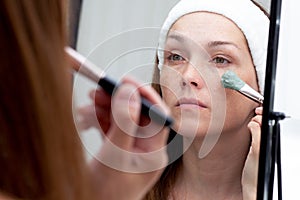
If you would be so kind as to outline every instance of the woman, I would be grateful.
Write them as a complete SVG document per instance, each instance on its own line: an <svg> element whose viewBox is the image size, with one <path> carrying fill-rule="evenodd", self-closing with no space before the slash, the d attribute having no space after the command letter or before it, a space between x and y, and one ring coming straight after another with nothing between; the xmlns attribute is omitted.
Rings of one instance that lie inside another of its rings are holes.
<svg viewBox="0 0 300 200"><path fill-rule="evenodd" d="M258 6L249 0L181 0L170 12L162 28L158 53L158 64L155 68L153 81L153 85L170 108L175 120L174 130L183 137L183 155L167 167L159 181L146 197L146 199L190 199L256 199L257 169L262 109L259 104L248 99L237 92L229 89L224 89L221 84L220 78L228 69L236 72L238 76L256 90L263 92L264 86L264 75L268 34L269 19Z"/></svg>
<svg viewBox="0 0 300 200"><path fill-rule="evenodd" d="M13 198L24 199L66 200L71 199L85 200L90 199L140 199L155 182L161 173L160 168L151 172L135 174L118 171L107 166L95 159L87 165L72 115L71 84L70 67L64 52L64 48L67 43L65 26L66 1L58 0L2 0L0 4L0 53L1 57L0 78L0 107L0 199L7 199ZM146 88L140 88L136 82L126 79L112 98L100 89L97 94L98 105L96 109L107 115L99 121L107 124L106 134L107 138L98 154L105 157L119 158L123 165L134 168L133 161L147 165L158 164L162 167L166 161L166 155L162 150L158 160L147 160L137 156L135 157L125 156L113 150L111 144L130 152L146 152L162 147L165 143L167 130L163 129L154 137L141 141L134 138L138 132L136 125L146 119L140 119L140 94L146 97L164 111L168 111L154 91ZM112 108L119 118L110 118ZM126 131L119 127L125 123L127 127ZM117 105L123 109L115 109Z"/></svg>

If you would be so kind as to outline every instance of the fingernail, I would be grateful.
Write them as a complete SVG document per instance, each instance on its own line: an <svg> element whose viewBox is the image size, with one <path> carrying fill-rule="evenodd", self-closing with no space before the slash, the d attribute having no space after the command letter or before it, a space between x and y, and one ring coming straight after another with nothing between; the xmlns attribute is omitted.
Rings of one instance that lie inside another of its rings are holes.
<svg viewBox="0 0 300 200"><path fill-rule="evenodd" d="M262 111L263 109L263 107L258 107L254 110L257 111Z"/></svg>

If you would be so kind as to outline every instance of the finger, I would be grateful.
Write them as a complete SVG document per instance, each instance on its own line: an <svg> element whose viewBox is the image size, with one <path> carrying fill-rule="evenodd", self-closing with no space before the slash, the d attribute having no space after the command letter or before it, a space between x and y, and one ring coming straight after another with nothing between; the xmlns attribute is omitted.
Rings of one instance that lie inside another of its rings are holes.
<svg viewBox="0 0 300 200"><path fill-rule="evenodd" d="M86 105L88 106L84 106L77 109L76 112L77 116L76 117L76 126L81 130L86 130L92 127L99 127L99 124L97 119L94 105Z"/></svg>
<svg viewBox="0 0 300 200"><path fill-rule="evenodd" d="M248 127L251 133L252 138L251 147L252 153L254 153L254 155L258 155L259 153L260 144L261 132L261 126L255 121L250 121L250 124L249 122Z"/></svg>
<svg viewBox="0 0 300 200"><path fill-rule="evenodd" d="M260 115L255 115L257 116L253 117L251 121L253 121L259 124L260 127L262 124L262 116Z"/></svg>
<svg viewBox="0 0 300 200"><path fill-rule="evenodd" d="M147 99L152 103L154 104L166 114L170 114L170 112L168 108L165 103L164 103L159 95L151 86L147 85L143 85L143 86L135 80L129 77L126 77L121 81L125 83L130 83L136 86L138 89L141 95L142 96Z"/></svg>
<svg viewBox="0 0 300 200"><path fill-rule="evenodd" d="M111 141L116 145L123 149L130 149L134 141L134 137L136 133L138 126L140 116L141 102L140 96L135 86L131 84L125 84L120 85L113 97L112 102L112 111L111 128L109 131L109 137Z"/></svg>
<svg viewBox="0 0 300 200"><path fill-rule="evenodd" d="M263 113L263 107L258 107L255 109L255 113L258 115L262 115Z"/></svg>
<svg viewBox="0 0 300 200"><path fill-rule="evenodd" d="M106 109L106 108L97 107L95 108L96 112L96 115L100 126L104 134L106 134L107 133L109 129L111 124L111 120L110 116L111 112L110 108Z"/></svg>
<svg viewBox="0 0 300 200"><path fill-rule="evenodd" d="M94 102L96 105L101 106L110 107L111 105L111 96L102 89L100 87L99 89L90 91L89 96Z"/></svg>
<svg viewBox="0 0 300 200"><path fill-rule="evenodd" d="M94 100L95 98L95 94L97 90L91 90L89 93L89 95L90 99Z"/></svg>
<svg viewBox="0 0 300 200"><path fill-rule="evenodd" d="M139 149L144 152L151 152L156 151L166 146L169 130L167 127L162 127L154 123L153 122L150 128L148 125L147 129L143 129L143 131L139 132L139 136L136 140L135 142L135 146ZM145 135L153 135L149 137L145 137ZM159 129L159 131L157 131L157 128ZM159 126L158 127L156 128L155 126Z"/></svg>
<svg viewBox="0 0 300 200"><path fill-rule="evenodd" d="M141 149L146 152L154 151L159 149L165 146L167 141L169 130L169 129L163 126L154 123L147 118L141 116L141 120L140 124L146 126L144 127L140 127L139 130L139 137L136 141L136 144L139 149ZM125 83L130 83L135 85L138 89L141 95L142 96L152 102L155 107L159 109L163 112L168 115L170 114L170 110L169 109L162 100L158 93L150 86L147 85L143 86L133 79L129 78L131 77L127 77L123 79L124 84Z"/></svg>

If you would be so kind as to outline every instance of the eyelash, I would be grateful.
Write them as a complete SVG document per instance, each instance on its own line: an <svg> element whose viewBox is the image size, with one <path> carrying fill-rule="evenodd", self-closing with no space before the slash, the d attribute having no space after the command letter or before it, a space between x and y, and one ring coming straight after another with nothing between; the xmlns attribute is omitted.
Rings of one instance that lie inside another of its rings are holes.
<svg viewBox="0 0 300 200"><path fill-rule="evenodd" d="M166 54L166 60L169 64L178 65L183 63L187 61L184 57L179 54L175 53L173 53L169 52L167 56ZM231 62L231 61L223 56L216 56L210 61L213 63L218 67L224 67L228 66Z"/></svg>
<svg viewBox="0 0 300 200"><path fill-rule="evenodd" d="M180 64L186 61L186 59L182 56L176 53L168 53L170 54L166 56L167 63L168 62L174 64ZM177 57L175 60L175 56ZM178 59L180 60L177 60Z"/></svg>
<svg viewBox="0 0 300 200"><path fill-rule="evenodd" d="M221 56L217 56L213 58L211 62L215 63L215 65L219 67L223 67L229 65L231 62L227 59ZM218 62L217 63L217 59L221 59L223 62L222 63Z"/></svg>

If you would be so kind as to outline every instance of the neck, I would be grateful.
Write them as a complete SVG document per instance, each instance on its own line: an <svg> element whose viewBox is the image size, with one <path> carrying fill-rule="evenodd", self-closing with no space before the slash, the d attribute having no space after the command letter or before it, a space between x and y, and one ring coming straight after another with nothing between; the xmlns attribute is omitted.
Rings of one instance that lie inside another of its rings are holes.
<svg viewBox="0 0 300 200"><path fill-rule="evenodd" d="M242 199L241 178L245 160L249 150L250 138L250 133L248 133L247 128L242 131L234 133L222 133L218 141L208 155L203 158L199 159L199 152L203 139L201 138L196 138L191 145L183 155L183 169L181 174L179 177L175 187L189 198L186 199L193 199L193 195L197 199ZM245 137L245 134L249 134L249 137Z"/></svg>

